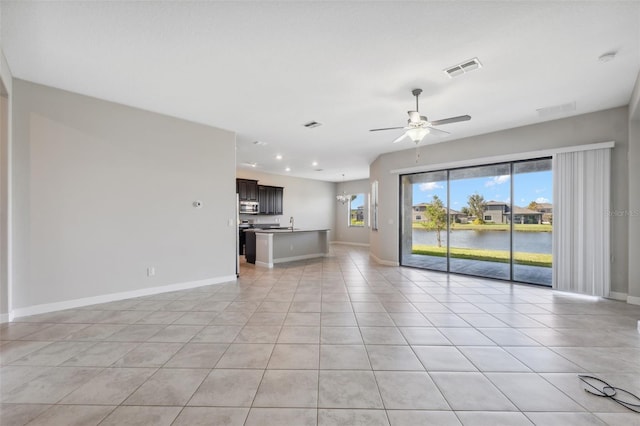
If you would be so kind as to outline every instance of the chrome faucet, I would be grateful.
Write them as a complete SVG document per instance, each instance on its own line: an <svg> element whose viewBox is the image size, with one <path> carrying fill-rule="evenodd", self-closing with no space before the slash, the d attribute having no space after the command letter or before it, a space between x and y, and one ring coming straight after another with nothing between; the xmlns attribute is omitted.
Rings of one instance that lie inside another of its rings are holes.
<svg viewBox="0 0 640 426"><path fill-rule="evenodd" d="M293 232L294 226L294 217L292 216L291 215L290 220L291 229Z"/></svg>

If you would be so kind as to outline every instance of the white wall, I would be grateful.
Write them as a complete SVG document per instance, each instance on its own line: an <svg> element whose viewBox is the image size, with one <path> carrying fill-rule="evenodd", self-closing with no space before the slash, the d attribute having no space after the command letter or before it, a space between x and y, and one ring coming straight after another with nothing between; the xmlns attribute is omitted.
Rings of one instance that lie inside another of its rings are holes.
<svg viewBox="0 0 640 426"><path fill-rule="evenodd" d="M10 254L9 247L9 195L10 191L9 184L10 157L11 153L10 144L11 126L12 76L3 52L0 48L0 171L0 322L6 322L9 318L10 303L9 296L9 282L10 278L9 265Z"/></svg>
<svg viewBox="0 0 640 426"><path fill-rule="evenodd" d="M370 223L365 219L366 223L364 227L349 227L349 203L342 204L336 201L336 233L335 241L346 243L360 244L369 245ZM336 190L337 194L342 194L344 190L347 195L365 194L365 218L369 217L368 216L370 187L369 180L365 180L349 181L338 183Z"/></svg>
<svg viewBox="0 0 640 426"><path fill-rule="evenodd" d="M13 178L14 258L13 307L18 315L33 311L39 305L203 280L211 282L235 278L235 135L230 132L55 89L19 80L13 80ZM193 200L203 200L204 208L196 209L192 205ZM148 278L146 273L149 266L155 267L156 275Z"/></svg>
<svg viewBox="0 0 640 426"><path fill-rule="evenodd" d="M283 202L283 215L279 216L263 215L241 215L241 219L250 219L257 223L280 223L284 226L289 226L289 220L293 215L296 228L305 228L330 229L330 240L335 239L335 183L264 173L257 171L242 169L236 169L237 178L258 180L260 185L267 185L284 187Z"/></svg>
<svg viewBox="0 0 640 426"><path fill-rule="evenodd" d="M422 146L419 164L416 164L416 148L381 155L370 166L370 180L379 180L379 231L371 233L370 250L372 255L383 261L398 262L398 205L399 193L398 174L390 174L391 170L413 167L419 165L434 165L463 160L470 160L499 155L547 149L558 147L610 141L615 141L616 145L612 154L612 210L627 210L629 206L629 170L627 158L629 152L628 135L628 107L622 107L613 109L472 137L431 145ZM626 217L611 217L611 248L614 261L611 266L612 272L612 292L627 293L628 287L628 222Z"/></svg>

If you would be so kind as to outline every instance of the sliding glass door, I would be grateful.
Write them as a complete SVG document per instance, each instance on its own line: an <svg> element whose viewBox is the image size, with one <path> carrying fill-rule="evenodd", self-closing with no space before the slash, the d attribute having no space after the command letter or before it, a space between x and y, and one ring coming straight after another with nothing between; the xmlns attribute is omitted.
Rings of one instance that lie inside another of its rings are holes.
<svg viewBox="0 0 640 426"><path fill-rule="evenodd" d="M427 172L401 176L401 214L400 257L402 265L456 273L546 285L551 285L552 190L551 159L536 160Z"/></svg>
<svg viewBox="0 0 640 426"><path fill-rule="evenodd" d="M452 203L459 220L452 223L450 229L450 272L510 280L510 246L511 242L510 223L510 164L495 165L451 170L449 174L449 184Z"/></svg>
<svg viewBox="0 0 640 426"><path fill-rule="evenodd" d="M553 211L552 200L552 163L550 158L534 161L519 162L513 164L513 188L514 200L518 205L514 206L513 219L514 226L513 239L513 280L546 285L551 285L552 275L552 223Z"/></svg>
<svg viewBox="0 0 640 426"><path fill-rule="evenodd" d="M402 248L402 264L407 265L441 271L447 271L448 219L446 208L448 204L447 188L447 172L442 171L402 176L403 195L402 204L404 212L400 239Z"/></svg>

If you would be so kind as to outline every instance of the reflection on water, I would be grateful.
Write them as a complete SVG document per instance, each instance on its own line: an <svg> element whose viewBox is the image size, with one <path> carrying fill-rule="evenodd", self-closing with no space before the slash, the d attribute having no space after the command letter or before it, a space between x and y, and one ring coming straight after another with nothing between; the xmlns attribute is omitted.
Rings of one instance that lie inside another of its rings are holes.
<svg viewBox="0 0 640 426"><path fill-rule="evenodd" d="M483 249L490 250L509 250L509 232L493 231L459 230L453 230L449 232L450 247ZM514 251L518 252L539 253L552 253L552 232L530 232L514 231ZM420 229L413 229L412 244L437 245L436 232ZM447 235L446 231L442 231L441 236L442 242L442 246L446 247Z"/></svg>

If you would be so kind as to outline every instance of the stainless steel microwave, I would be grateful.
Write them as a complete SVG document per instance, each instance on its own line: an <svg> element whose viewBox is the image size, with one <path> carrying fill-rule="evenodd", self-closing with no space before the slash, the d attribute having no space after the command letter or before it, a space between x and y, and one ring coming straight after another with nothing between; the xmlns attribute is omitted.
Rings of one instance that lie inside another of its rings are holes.
<svg viewBox="0 0 640 426"><path fill-rule="evenodd" d="M239 204L239 213L242 214L258 214L259 212L259 203L254 201L240 201Z"/></svg>

